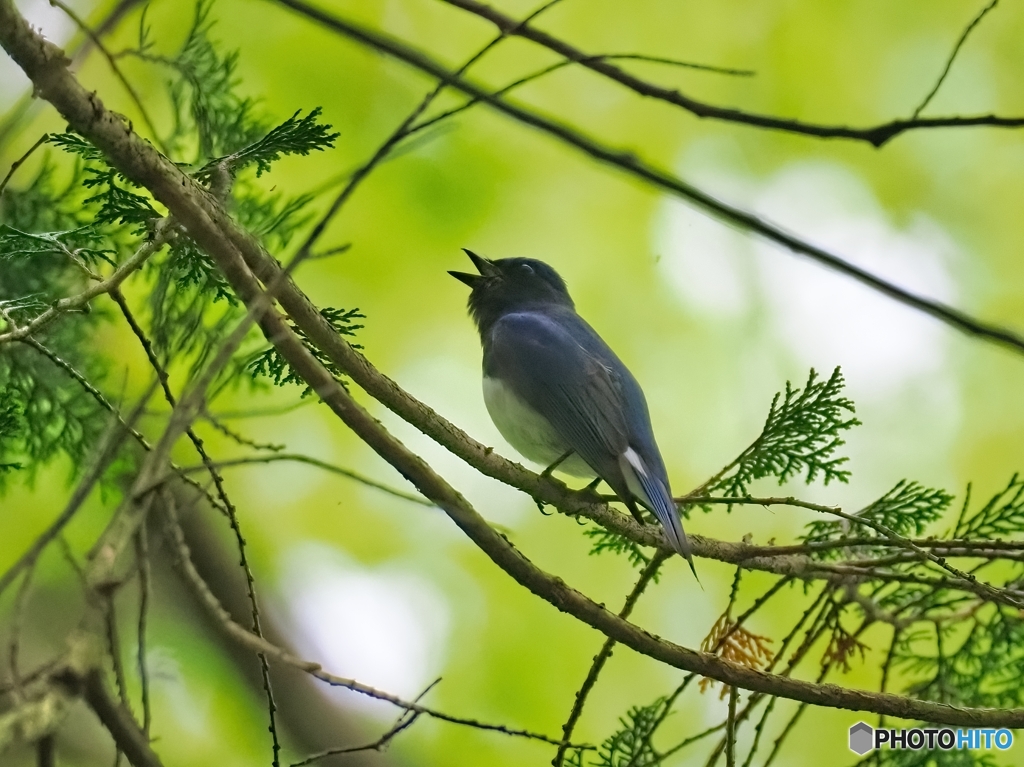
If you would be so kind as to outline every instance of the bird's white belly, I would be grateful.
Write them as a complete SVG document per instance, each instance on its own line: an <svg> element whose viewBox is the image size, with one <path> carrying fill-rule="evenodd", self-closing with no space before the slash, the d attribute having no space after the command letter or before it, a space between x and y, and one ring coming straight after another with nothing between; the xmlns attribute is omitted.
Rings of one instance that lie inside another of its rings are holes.
<svg viewBox="0 0 1024 767"><path fill-rule="evenodd" d="M563 456L569 449L545 418L524 402L509 388L501 380L484 376L483 391L486 407L496 427L509 444L527 459L547 467ZM595 477L595 473L578 455L574 454L558 466L558 470L580 477Z"/></svg>

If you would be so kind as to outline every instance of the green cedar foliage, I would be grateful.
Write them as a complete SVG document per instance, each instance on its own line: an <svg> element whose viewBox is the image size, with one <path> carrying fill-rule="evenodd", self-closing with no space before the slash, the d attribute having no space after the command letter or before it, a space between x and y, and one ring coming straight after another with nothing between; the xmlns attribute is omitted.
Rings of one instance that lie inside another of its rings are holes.
<svg viewBox="0 0 1024 767"><path fill-rule="evenodd" d="M620 729L607 738L598 748L595 761L590 762L592 767L652 767L661 761L651 745L651 736L664 717L666 698L659 698L645 706L633 706L620 720Z"/></svg>
<svg viewBox="0 0 1024 767"><path fill-rule="evenodd" d="M819 478L826 484L832 481L847 482L851 472L841 467L849 459L836 453L844 443L841 433L861 423L853 416L854 404L842 394L845 381L838 366L827 380L821 380L812 368L804 388L795 388L787 381L784 392L777 393L773 399L761 434L716 476L702 486L698 493L726 497L747 496L751 483L769 477L776 479L780 485L801 476L808 484ZM591 554L610 552L624 555L634 567L642 567L650 560L638 544L603 528L590 528L586 534L593 540ZM710 504L700 504L708 512L714 507Z"/></svg>
<svg viewBox="0 0 1024 767"><path fill-rule="evenodd" d="M311 388L294 372L289 364L272 345L255 354L245 366L254 380L262 376L271 379L276 386L295 384L303 386L301 396L305 397L312 393ZM319 311L325 321L341 336L352 336L363 327L355 321L364 317L358 309L348 310L325 307ZM312 344L304 332L294 324L290 323L292 328L313 354L332 375L344 385L343 373L331 359ZM355 348L361 348L356 343Z"/></svg>
<svg viewBox="0 0 1024 767"><path fill-rule="evenodd" d="M953 496L943 490L927 488L915 482L902 480L891 490L856 514L857 518L873 522L903 536L922 536L930 524L940 519L951 503ZM821 519L810 523L802 540L806 543L841 542L846 538L877 538L880 543L890 540L875 528L842 519ZM826 556L838 557L843 552L838 548L826 550Z"/></svg>
<svg viewBox="0 0 1024 767"><path fill-rule="evenodd" d="M977 540L988 540L1008 538L1024 533L1024 481L1016 473L1010 480L1005 489L994 495L987 503L974 513L969 512L972 487L968 486L962 510L952 533L952 537Z"/></svg>
<svg viewBox="0 0 1024 767"><path fill-rule="evenodd" d="M137 49L125 52L171 73L165 90L172 117L160 143L180 167L219 196L238 221L273 253L281 251L312 216L310 194L291 196L265 189L259 180L279 158L331 149L338 134L322 121L320 108L297 112L277 125L262 114L258 102L240 91L238 52L223 52L213 38L212 2L200 1L190 29L177 52L165 56L156 50L143 13ZM36 170L26 183L16 176L0 200L0 307L11 321L0 318L0 333L35 317L54 301L81 291L95 274L104 274L145 243L164 210L149 194L107 163L102 153L82 136L68 132L47 135ZM90 392L50 358L23 343L0 346L0 482L24 466L29 475L56 456L68 457L73 468L80 467L105 426L107 416ZM144 329L164 367L195 373L244 310L211 259L182 231L175 230L167 246L150 258L144 270L150 281ZM64 316L39 332L34 338L103 392L108 365L91 342L99 322L117 317L107 301L98 301L101 310ZM347 335L354 333L359 310L325 310L325 318ZM291 380L272 355L264 355L262 369L281 384ZM250 380L242 371L244 360L229 370L235 381Z"/></svg>
<svg viewBox="0 0 1024 767"><path fill-rule="evenodd" d="M848 482L851 473L842 467L849 459L835 454L844 443L841 434L861 422L852 417L854 410L853 402L840 394L845 384L840 368L836 367L828 380L821 380L815 370L811 370L804 388L795 388L787 381L785 391L775 394L760 436L730 464L723 473L705 488L706 492L726 496L743 496L748 494L751 482L768 477L776 478L780 485L801 475L809 484L820 476L825 485L832 481Z"/></svg>
<svg viewBox="0 0 1024 767"><path fill-rule="evenodd" d="M10 323L24 324L46 309L53 301L85 288L88 270L115 259L122 250L117 230L92 220L97 207L86 202L89 192L81 186L85 176L81 163L72 168L68 179L60 182L55 164L45 161L23 187L6 189L0 202L0 308L9 320L0 319L0 332L10 329ZM13 477L16 468L23 468L29 480L40 466L62 455L69 459L73 470L80 466L105 426L106 414L85 390L77 386L65 371L28 345L10 343L0 347L0 461L0 483ZM99 319L100 312L81 313L52 324L36 337L54 354L88 376L102 378L106 365L88 351L88 340Z"/></svg>

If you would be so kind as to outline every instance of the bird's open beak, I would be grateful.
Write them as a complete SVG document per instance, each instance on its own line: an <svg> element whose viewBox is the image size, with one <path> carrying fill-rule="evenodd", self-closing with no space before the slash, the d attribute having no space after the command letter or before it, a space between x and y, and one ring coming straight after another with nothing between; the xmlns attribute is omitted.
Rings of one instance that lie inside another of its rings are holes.
<svg viewBox="0 0 1024 767"><path fill-rule="evenodd" d="M500 275L500 270L491 261L478 255L467 249L463 249L472 261L480 274L474 274L456 271L448 271L449 274L473 289L483 277L491 277Z"/></svg>

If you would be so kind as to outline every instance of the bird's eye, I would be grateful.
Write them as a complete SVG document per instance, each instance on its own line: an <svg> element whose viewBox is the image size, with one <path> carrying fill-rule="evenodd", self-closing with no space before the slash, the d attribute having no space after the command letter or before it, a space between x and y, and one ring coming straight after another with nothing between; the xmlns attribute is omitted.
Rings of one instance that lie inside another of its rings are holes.
<svg viewBox="0 0 1024 767"><path fill-rule="evenodd" d="M521 264L519 268L522 274L530 276L534 275L534 269L528 264Z"/></svg>

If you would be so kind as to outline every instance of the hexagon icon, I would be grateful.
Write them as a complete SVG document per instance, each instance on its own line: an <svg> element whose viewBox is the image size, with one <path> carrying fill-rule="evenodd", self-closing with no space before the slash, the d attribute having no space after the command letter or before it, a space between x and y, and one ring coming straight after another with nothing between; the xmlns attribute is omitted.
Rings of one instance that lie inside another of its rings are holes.
<svg viewBox="0 0 1024 767"><path fill-rule="evenodd" d="M873 748L873 728L869 725L861 721L850 727L849 732L849 746L850 750L857 754L862 756Z"/></svg>

